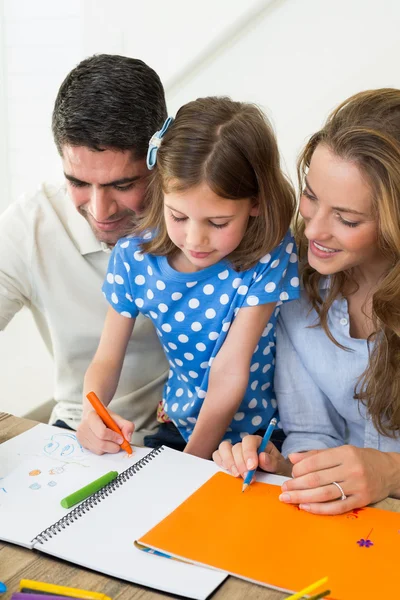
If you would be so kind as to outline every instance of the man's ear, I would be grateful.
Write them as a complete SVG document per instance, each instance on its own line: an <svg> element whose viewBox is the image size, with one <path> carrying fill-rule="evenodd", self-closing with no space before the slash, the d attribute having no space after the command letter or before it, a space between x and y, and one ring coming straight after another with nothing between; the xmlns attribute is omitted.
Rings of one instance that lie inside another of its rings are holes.
<svg viewBox="0 0 400 600"><path fill-rule="evenodd" d="M259 216L259 204L257 200L253 200L251 209L249 215L255 217L255 216Z"/></svg>

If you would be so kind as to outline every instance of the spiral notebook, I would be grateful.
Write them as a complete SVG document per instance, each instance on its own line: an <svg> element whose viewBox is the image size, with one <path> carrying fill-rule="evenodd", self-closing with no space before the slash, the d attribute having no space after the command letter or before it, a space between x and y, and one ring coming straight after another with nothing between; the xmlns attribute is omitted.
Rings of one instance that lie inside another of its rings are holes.
<svg viewBox="0 0 400 600"><path fill-rule="evenodd" d="M41 424L0 446L0 539L40 551L92 570L165 592L200 600L208 597L226 578L227 574L146 553L138 549L134 544L137 539L173 510L214 474L218 469L213 463L163 447L152 451L136 448L131 459L124 454L96 456L81 447L74 433ZM118 470L118 478L70 511L63 509L59 503L62 498L111 470Z"/></svg>

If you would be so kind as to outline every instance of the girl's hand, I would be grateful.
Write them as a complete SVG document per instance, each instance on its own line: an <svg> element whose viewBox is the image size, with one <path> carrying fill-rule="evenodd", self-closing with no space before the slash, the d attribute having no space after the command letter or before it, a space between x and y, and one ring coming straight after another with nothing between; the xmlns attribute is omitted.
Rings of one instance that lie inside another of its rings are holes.
<svg viewBox="0 0 400 600"><path fill-rule="evenodd" d="M340 514L382 500L392 493L399 485L399 459L395 455L368 448L362 448L346 445L335 448L291 454L289 458L293 465L293 479L284 483L282 487L281 501L289 503L298 504L301 509L316 514L325 514L329 515ZM331 482L338 482L347 498L342 501L340 489Z"/></svg>
<svg viewBox="0 0 400 600"><path fill-rule="evenodd" d="M94 410L90 410L84 415L80 424L77 429L77 437L82 446L99 455L106 453L118 453L120 450L120 445L123 441L120 435L108 428L106 426ZM108 411L121 430L122 434L127 441L130 442L134 428L134 424L130 421L124 419L113 412Z"/></svg>
<svg viewBox="0 0 400 600"><path fill-rule="evenodd" d="M230 442L223 441L219 447L213 454L213 460L220 466L236 477L240 475L244 479L248 471L259 467L268 472L287 476L291 476L292 465L289 461L285 459L271 442L268 443L266 450L258 455L257 450L261 443L262 439L259 435L249 435L243 438L243 441L232 446Z"/></svg>

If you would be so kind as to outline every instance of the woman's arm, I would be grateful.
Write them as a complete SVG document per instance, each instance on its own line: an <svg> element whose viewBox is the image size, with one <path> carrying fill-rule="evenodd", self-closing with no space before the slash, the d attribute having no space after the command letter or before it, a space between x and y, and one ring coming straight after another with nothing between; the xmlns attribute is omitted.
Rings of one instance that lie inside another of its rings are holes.
<svg viewBox="0 0 400 600"><path fill-rule="evenodd" d="M131 336L135 321L119 314L113 308L109 307L99 345L95 355L85 375L84 382L83 417L77 431L78 438L82 445L99 454L106 452L119 452L120 436L106 427L92 408L86 397L87 392L94 391L106 407L113 397L117 387L125 355L127 345ZM130 440L134 427L132 423L112 413L114 419L120 427L125 439Z"/></svg>
<svg viewBox="0 0 400 600"><path fill-rule="evenodd" d="M275 307L275 302L251 307L241 308L229 331L226 339L214 360L210 369L208 390L191 437L184 451L205 458L210 458L226 431L242 400L248 384L251 360L254 351L264 329L270 318Z"/></svg>

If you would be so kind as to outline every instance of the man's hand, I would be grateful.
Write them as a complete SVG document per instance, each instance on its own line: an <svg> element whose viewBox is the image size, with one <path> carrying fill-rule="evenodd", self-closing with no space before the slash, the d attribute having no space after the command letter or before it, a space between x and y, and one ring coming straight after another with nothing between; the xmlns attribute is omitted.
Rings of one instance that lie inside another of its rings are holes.
<svg viewBox="0 0 400 600"><path fill-rule="evenodd" d="M81 422L77 430L77 437L82 446L99 455L106 453L118 453L123 439L120 435L108 428L106 426L94 410L90 410L85 413ZM134 424L124 419L113 412L108 411L121 430L123 437L130 442L134 428Z"/></svg>

